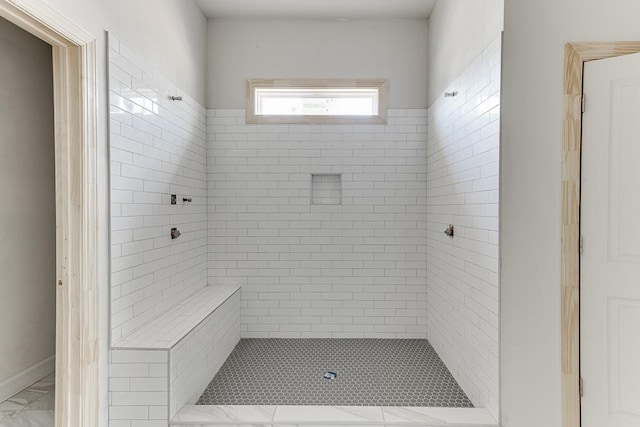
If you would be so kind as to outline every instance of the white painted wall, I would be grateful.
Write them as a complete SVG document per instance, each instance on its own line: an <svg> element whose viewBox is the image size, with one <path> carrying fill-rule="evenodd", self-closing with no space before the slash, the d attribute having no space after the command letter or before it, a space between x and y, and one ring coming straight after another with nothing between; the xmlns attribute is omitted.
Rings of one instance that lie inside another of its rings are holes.
<svg viewBox="0 0 640 427"><path fill-rule="evenodd" d="M53 356L55 352L55 194L54 169L53 82L51 47L5 20L0 18L0 97L0 179L0 222L2 226L0 245L0 269L2 276L0 284L0 383Z"/></svg>
<svg viewBox="0 0 640 427"><path fill-rule="evenodd" d="M207 104L208 108L245 108L245 80L249 78L284 78L299 77L322 78L389 78L389 108L425 108L427 96L427 40L428 24L426 20L360 20L352 21L318 20L251 20L217 19L209 21L208 42L208 77Z"/></svg>
<svg viewBox="0 0 640 427"><path fill-rule="evenodd" d="M426 109L390 109L388 125L246 125L244 110L210 110L208 155L209 233L209 285L242 285L242 333L244 337L307 338L426 338ZM342 200L340 205L311 205L312 174L341 174Z"/></svg>
<svg viewBox="0 0 640 427"><path fill-rule="evenodd" d="M500 77L501 37L497 36L494 40L458 78L447 87L447 91L458 91L458 96L451 98L439 97L429 109L427 164L427 323L429 340L475 406L488 408L494 417L498 418L499 374L499 348L498 211L500 119ZM455 226L455 236L451 238L442 233L450 223Z"/></svg>
<svg viewBox="0 0 640 427"><path fill-rule="evenodd" d="M442 94L446 87L474 62L478 56L496 37L503 30L503 12L504 0L439 0L435 7L429 20L429 32L428 105L432 104Z"/></svg>
<svg viewBox="0 0 640 427"><path fill-rule="evenodd" d="M45 0L43 1L98 38L98 46L101 51L104 47L104 31L108 30L125 42L136 52L140 52L157 68L160 73L202 104L204 100L206 77L206 19L198 7L192 0L165 0L151 3L147 0ZM105 59L98 54L99 65L98 70L104 72L100 67Z"/></svg>
<svg viewBox="0 0 640 427"><path fill-rule="evenodd" d="M151 58L163 75L175 82L199 102L203 102L206 73L206 19L191 0L165 0L151 4L148 0L44 0L42 1L97 38L97 63L99 99L98 106L98 163L99 223L105 225L99 231L100 242L109 242L109 179L107 123L108 118L106 44L105 30L110 30L137 51ZM100 295L100 330L102 339L100 345L101 385L101 422L106 427L108 398L107 385L107 369L109 324L109 249L107 244L99 245L98 271Z"/></svg>
<svg viewBox="0 0 640 427"><path fill-rule="evenodd" d="M640 3L635 0L569 0L560 2L553 0L506 0L504 45L501 203L502 261L501 270L502 292L501 311L502 422L504 427L561 427L561 420L560 273L562 108L564 43L574 41L640 40Z"/></svg>

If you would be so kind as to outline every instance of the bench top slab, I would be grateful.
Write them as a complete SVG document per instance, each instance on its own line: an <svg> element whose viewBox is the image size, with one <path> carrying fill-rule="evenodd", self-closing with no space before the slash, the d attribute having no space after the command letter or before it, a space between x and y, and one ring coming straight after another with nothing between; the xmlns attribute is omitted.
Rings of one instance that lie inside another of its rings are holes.
<svg viewBox="0 0 640 427"><path fill-rule="evenodd" d="M233 295L241 289L236 286L207 286L190 297L186 298L168 311L155 318L116 342L111 348L118 349L143 349L168 350L173 347Z"/></svg>

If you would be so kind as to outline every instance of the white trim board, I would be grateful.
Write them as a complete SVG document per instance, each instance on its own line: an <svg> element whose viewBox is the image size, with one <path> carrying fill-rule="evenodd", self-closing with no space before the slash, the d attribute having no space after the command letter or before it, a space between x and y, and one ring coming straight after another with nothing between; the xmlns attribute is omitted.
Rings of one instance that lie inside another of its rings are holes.
<svg viewBox="0 0 640 427"><path fill-rule="evenodd" d="M0 383L0 402L4 401L54 372L55 368L55 355L54 355L32 366L1 382Z"/></svg>
<svg viewBox="0 0 640 427"><path fill-rule="evenodd" d="M0 16L8 20L52 46L54 77L55 143L56 161L56 323L56 393L55 426L60 427L72 426L97 427L100 405L99 370L99 358L100 352L98 284L102 281L98 275L98 265L97 118L98 87L97 82L96 39L53 9L41 0L0 0Z"/></svg>

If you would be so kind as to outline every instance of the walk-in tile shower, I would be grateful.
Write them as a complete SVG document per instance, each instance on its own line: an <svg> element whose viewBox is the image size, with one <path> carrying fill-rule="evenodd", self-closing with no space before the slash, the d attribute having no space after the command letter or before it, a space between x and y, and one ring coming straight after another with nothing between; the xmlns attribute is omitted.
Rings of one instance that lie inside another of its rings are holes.
<svg viewBox="0 0 640 427"><path fill-rule="evenodd" d="M499 123L499 40L492 44L452 86L457 96L438 99L431 108L389 108L387 125L247 125L244 109L205 109L120 41L110 36L110 56L112 251L110 392L112 421L161 420L178 425L206 425L211 422L274 424L280 419L295 424L298 405L308 407L307 416L329 416L312 407L352 407L376 419L376 425L409 419L397 412L410 408L426 417L446 419L456 407L488 421L497 416L497 155ZM450 223L456 227L454 237L443 233ZM229 415L235 408L251 420ZM140 331L150 331L147 341Z"/></svg>

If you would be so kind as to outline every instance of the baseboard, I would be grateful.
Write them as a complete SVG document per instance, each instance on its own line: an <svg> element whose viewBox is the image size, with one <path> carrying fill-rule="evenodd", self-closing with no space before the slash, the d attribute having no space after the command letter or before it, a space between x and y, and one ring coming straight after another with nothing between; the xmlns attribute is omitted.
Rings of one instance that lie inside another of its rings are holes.
<svg viewBox="0 0 640 427"><path fill-rule="evenodd" d="M2 402L55 371L55 356L51 356L43 361L15 375L4 381L0 382L0 402Z"/></svg>

